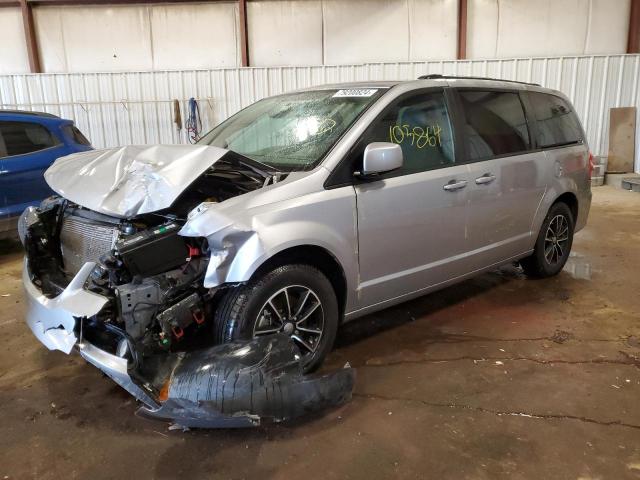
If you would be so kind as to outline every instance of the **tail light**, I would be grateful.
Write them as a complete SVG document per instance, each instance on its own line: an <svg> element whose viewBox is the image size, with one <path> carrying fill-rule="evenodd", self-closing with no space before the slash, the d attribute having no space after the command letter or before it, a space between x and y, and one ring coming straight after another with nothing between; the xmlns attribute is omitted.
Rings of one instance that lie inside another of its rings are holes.
<svg viewBox="0 0 640 480"><path fill-rule="evenodd" d="M590 177L591 179L594 168L594 160L593 156L591 152L589 152L588 165L588 171L589 179Z"/></svg>

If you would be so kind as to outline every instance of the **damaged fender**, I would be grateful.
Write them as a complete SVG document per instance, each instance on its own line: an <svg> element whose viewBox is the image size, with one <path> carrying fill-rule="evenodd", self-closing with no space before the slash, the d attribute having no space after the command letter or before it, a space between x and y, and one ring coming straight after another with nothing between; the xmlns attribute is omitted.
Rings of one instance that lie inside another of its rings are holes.
<svg viewBox="0 0 640 480"><path fill-rule="evenodd" d="M210 259L204 279L204 286L208 288L215 287L228 281L229 277L242 277L244 273L250 269L256 259L263 257L266 252L257 232L250 227L234 221L216 209L217 205L210 203L203 203L191 212L188 220L179 233L181 236L196 237L206 237L210 248Z"/></svg>
<svg viewBox="0 0 640 480"><path fill-rule="evenodd" d="M283 334L259 337L250 341L239 341L176 356L170 361L175 362L168 385L168 395L159 409L141 408L139 414L146 417L173 421L185 427L218 428L223 427L232 428L258 426L262 420L282 421L288 420L344 403L350 400L355 381L355 370L347 367L325 375L315 376L303 375L299 349L289 337Z"/></svg>

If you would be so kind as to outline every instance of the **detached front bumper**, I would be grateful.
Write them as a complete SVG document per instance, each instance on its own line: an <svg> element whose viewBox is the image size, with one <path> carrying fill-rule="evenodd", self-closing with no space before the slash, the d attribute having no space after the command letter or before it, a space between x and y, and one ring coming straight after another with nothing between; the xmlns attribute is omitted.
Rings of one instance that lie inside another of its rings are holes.
<svg viewBox="0 0 640 480"><path fill-rule="evenodd" d="M23 268L23 282L27 307L26 322L37 339L50 350L60 350L68 355L76 344L80 355L87 361L99 369L136 398L152 409L158 408L159 404L145 391L135 384L128 373L128 363L126 359L114 355L99 348L83 339L79 342L75 332L78 318L95 316L109 300L105 297L83 289L85 282L96 264L91 262L86 263L60 295L53 299L45 297L31 279L27 257L25 258Z"/></svg>
<svg viewBox="0 0 640 480"><path fill-rule="evenodd" d="M106 297L83 289L84 285L95 264L87 262L63 292L55 298L47 298L31 280L28 262L25 258L23 277L27 307L27 323L37 338L50 350L60 350L68 354L76 346L81 356L108 376L144 404L140 413L151 418L174 421L186 427L229 428L256 426L265 418L275 421L287 420L344 403L350 399L355 380L355 371L351 368L345 368L320 376L303 375L299 349L289 337L283 334L264 336L248 341L238 341L189 352L166 353L155 357L156 372L151 374L160 378L166 389L166 397L154 394L145 381L133 381L128 360L108 352L82 338L82 330L76 324L82 319L96 315L108 301ZM140 377L137 370L131 372L136 378Z"/></svg>
<svg viewBox="0 0 640 480"><path fill-rule="evenodd" d="M84 290L83 287L89 275L96 264L89 262L84 265L62 293L54 299L47 298L32 281L27 258L25 258L23 268L23 282L27 303L26 322L38 340L51 350L59 350L69 354L78 340L75 334L76 317L88 317L97 314L109 299L95 293Z"/></svg>

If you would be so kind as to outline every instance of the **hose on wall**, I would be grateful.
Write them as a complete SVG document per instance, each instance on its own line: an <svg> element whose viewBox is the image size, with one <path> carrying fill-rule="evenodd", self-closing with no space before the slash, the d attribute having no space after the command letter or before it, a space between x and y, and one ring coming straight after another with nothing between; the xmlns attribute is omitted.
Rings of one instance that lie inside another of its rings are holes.
<svg viewBox="0 0 640 480"><path fill-rule="evenodd" d="M199 136L202 129L202 125L200 116L198 103L195 98L191 97L188 103L188 114L187 118L185 122L185 126L187 133L187 137L190 143L195 143L199 140Z"/></svg>

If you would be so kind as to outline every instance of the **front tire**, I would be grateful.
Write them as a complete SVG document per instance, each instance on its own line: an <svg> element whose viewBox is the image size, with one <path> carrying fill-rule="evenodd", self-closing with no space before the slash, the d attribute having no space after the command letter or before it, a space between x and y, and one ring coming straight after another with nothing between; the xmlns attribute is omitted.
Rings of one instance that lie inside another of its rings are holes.
<svg viewBox="0 0 640 480"><path fill-rule="evenodd" d="M229 289L225 294L217 307L214 318L214 333L218 343L225 343L238 339L250 339L262 335L274 334L280 332L289 335L299 347L302 354L302 364L305 372L310 372L318 368L333 346L339 322L339 311L336 295L330 282L319 270L307 265L296 264L281 266L243 285Z"/></svg>
<svg viewBox="0 0 640 480"><path fill-rule="evenodd" d="M565 203L559 202L551 207L541 227L532 255L519 262L527 275L536 278L545 278L557 275L563 268L568 258L572 246L574 230L574 219L570 209Z"/></svg>

